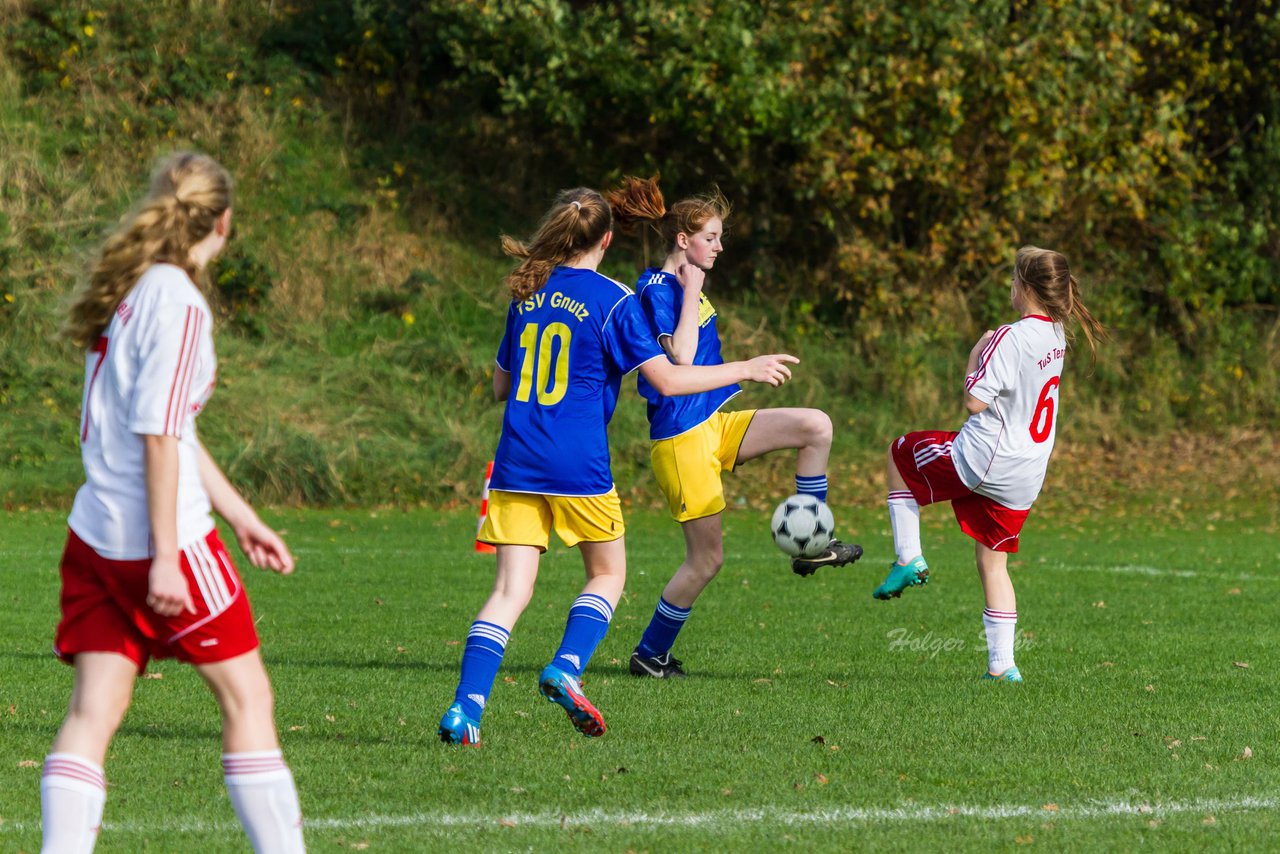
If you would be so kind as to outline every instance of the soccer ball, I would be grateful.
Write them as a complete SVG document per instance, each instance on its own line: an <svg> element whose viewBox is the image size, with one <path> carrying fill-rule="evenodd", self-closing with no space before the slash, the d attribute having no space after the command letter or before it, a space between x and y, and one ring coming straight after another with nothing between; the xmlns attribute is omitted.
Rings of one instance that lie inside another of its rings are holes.
<svg viewBox="0 0 1280 854"><path fill-rule="evenodd" d="M775 542L783 552L794 557L812 557L821 553L834 537L834 521L832 513L826 503L811 495L796 494L781 502L773 513L771 524L772 534Z"/></svg>

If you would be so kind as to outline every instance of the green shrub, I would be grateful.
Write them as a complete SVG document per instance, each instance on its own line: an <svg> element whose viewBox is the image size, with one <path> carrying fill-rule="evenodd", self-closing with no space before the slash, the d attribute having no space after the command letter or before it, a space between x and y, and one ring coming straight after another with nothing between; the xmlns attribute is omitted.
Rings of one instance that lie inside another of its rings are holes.
<svg viewBox="0 0 1280 854"><path fill-rule="evenodd" d="M1151 330L1177 343L1175 371L1194 367L1211 329L1265 323L1280 307L1280 225L1273 200L1280 194L1280 17L1275 0L1226 4L1189 0L1140 6L1108 0L1086 2L935 4L642 0L635 2L372 0L356 5L320 0L299 6L274 37L286 44L292 27L310 36L302 58L323 67L377 134L422 140L427 159L461 148L454 165L487 170L474 195L504 197L528 222L557 186L606 183L624 172L662 172L667 191L679 195L719 183L738 205L716 280L782 298L801 296L818 323L848 326L863 357L876 353L883 335L908 336L919 348L968 337L1008 315L1003 293L1014 249L1025 243L1052 246L1071 257L1091 301L1116 304L1117 344L1126 359L1129 336ZM1256 412L1265 397L1243 401Z"/></svg>

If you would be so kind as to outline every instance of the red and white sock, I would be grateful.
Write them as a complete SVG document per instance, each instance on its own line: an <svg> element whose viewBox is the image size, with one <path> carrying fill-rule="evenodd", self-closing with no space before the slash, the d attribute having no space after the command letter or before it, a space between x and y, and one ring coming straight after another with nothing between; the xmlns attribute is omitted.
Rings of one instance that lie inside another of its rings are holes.
<svg viewBox="0 0 1280 854"><path fill-rule="evenodd" d="M988 671L993 674L999 675L1014 665L1014 644L1016 632L1017 615L1016 611L1002 611L988 608L983 610L983 621L987 639L989 660Z"/></svg>
<svg viewBox="0 0 1280 854"><path fill-rule="evenodd" d="M79 756L68 753L51 753L46 757L41 782L42 823L43 837L42 851L48 854L88 854L93 851L99 831L106 797L104 772L100 766Z"/></svg>
<svg viewBox="0 0 1280 854"><path fill-rule="evenodd" d="M904 565L922 554L920 535L920 513L918 504L910 491L890 491L887 501L895 548L898 563Z"/></svg>
<svg viewBox="0 0 1280 854"><path fill-rule="evenodd" d="M223 754L224 781L233 806L256 854L302 854L305 850L302 831L302 815L292 775L279 749Z"/></svg>

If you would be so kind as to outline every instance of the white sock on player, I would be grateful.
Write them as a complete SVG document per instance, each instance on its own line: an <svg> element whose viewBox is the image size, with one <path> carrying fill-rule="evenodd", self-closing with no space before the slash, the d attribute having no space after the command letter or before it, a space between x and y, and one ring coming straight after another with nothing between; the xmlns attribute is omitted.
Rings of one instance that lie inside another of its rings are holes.
<svg viewBox="0 0 1280 854"><path fill-rule="evenodd" d="M983 621L987 639L989 660L988 671L993 674L999 675L1014 665L1014 644L1016 633L1017 614L1013 611L1001 611L988 608L983 611Z"/></svg>
<svg viewBox="0 0 1280 854"><path fill-rule="evenodd" d="M106 797L104 772L102 768L91 761L70 753L51 753L46 757L41 780L42 826L43 832L42 853L47 854L88 854L93 851L100 826Z"/></svg>
<svg viewBox="0 0 1280 854"><path fill-rule="evenodd" d="M302 817L299 802L291 772L283 760L281 750L270 750L223 754L224 781L233 806L256 854L300 854L305 851L302 830Z"/></svg>
<svg viewBox="0 0 1280 854"><path fill-rule="evenodd" d="M889 491L887 501L898 564L904 565L922 554L920 535L920 514L919 507L911 491Z"/></svg>

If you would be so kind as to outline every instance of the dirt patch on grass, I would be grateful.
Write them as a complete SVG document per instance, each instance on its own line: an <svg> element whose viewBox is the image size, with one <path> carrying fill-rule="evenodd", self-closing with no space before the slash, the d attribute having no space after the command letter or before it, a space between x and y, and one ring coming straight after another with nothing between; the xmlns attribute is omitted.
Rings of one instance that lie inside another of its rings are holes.
<svg viewBox="0 0 1280 854"><path fill-rule="evenodd" d="M1240 429L1224 435L1176 433L1133 440L1059 441L1050 465L1045 488L1035 506L1035 514L1075 514L1084 519L1102 512L1118 518L1162 517L1170 524L1210 524L1225 517L1253 519L1263 530L1276 531L1280 505L1280 436L1260 429ZM793 456L779 454L724 477L728 503L764 511L793 490ZM870 450L854 459L836 460L830 468L831 500L834 506L881 507L885 499L884 454ZM643 478L628 491L632 503L639 506L660 506L660 499L651 478Z"/></svg>
<svg viewBox="0 0 1280 854"><path fill-rule="evenodd" d="M1095 444L1076 442L1056 450L1042 503L1047 510L1105 510L1122 517L1156 513L1168 514L1170 524L1183 520L1214 520L1228 516L1254 519L1274 529L1277 518L1277 486L1280 482L1280 439L1273 432L1243 428L1221 435L1178 433L1129 441L1101 441Z"/></svg>

